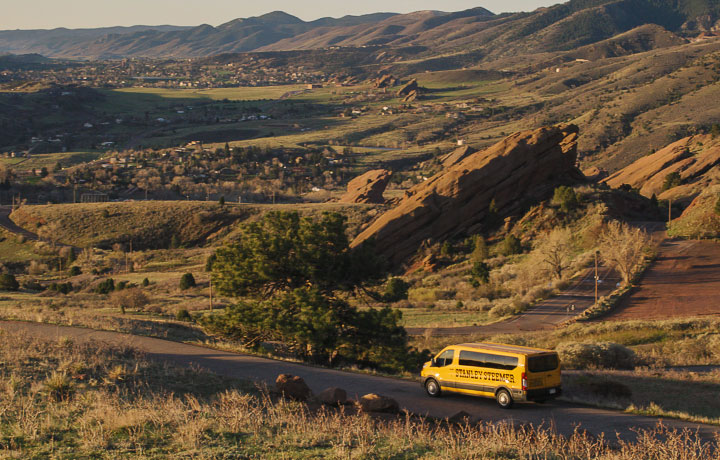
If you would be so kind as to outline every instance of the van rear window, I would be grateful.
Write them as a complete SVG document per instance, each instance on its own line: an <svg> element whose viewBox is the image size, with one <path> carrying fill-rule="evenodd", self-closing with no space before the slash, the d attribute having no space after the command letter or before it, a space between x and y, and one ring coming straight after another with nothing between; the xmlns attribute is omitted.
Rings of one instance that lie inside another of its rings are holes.
<svg viewBox="0 0 720 460"><path fill-rule="evenodd" d="M528 370L533 373L551 371L557 369L559 365L559 360L557 354L546 354L548 355L532 356L528 357Z"/></svg>
<svg viewBox="0 0 720 460"><path fill-rule="evenodd" d="M459 358L459 365L464 366L480 367L497 369L510 370L515 369L518 364L518 358L515 357L496 355L485 353L461 350Z"/></svg>

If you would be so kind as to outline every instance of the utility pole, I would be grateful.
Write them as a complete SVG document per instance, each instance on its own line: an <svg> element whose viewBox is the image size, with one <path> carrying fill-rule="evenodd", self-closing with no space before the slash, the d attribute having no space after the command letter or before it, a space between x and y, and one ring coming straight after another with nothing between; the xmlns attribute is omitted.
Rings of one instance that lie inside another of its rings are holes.
<svg viewBox="0 0 720 460"><path fill-rule="evenodd" d="M212 312L214 307L213 302L213 292L212 277L210 277L209 287L210 291L210 309Z"/></svg>
<svg viewBox="0 0 720 460"><path fill-rule="evenodd" d="M599 281L598 270L598 259L599 251L595 251L595 301L595 305L597 305L598 301L598 285Z"/></svg>

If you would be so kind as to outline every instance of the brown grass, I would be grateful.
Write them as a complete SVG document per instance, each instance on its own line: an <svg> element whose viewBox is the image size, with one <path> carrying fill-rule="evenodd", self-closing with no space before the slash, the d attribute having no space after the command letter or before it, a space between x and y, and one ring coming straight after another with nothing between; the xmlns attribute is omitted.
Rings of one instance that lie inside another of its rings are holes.
<svg viewBox="0 0 720 460"><path fill-rule="evenodd" d="M714 458L720 453L717 443L700 441L692 432L674 432L661 427L648 431L640 430L636 441L622 441L612 446L601 438L594 438L578 432L566 439L547 430L523 426L514 428L506 424L493 425L449 424L405 416L378 419L352 410L319 408L272 398L241 383L196 370L186 370L150 362L135 350L101 345L78 345L68 340L43 341L16 334L0 333L0 359L4 364L0 371L0 456L11 458L332 458L427 458L567 459L632 460L646 459L651 451L655 460L677 459L696 460ZM48 398L44 381L54 373L64 376L76 390L72 396L60 399Z"/></svg>

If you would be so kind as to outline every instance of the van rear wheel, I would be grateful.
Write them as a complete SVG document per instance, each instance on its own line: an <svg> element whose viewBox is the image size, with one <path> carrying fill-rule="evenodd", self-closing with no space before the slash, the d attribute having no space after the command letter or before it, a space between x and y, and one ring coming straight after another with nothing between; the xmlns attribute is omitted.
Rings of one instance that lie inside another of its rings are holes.
<svg viewBox="0 0 720 460"><path fill-rule="evenodd" d="M508 409L512 407L513 403L513 399L508 391L504 389L500 389L496 394L496 400L500 407L504 409Z"/></svg>
<svg viewBox="0 0 720 460"><path fill-rule="evenodd" d="M435 379L429 378L425 383L425 388L428 395L432 397L439 397L441 394L441 389L439 384Z"/></svg>

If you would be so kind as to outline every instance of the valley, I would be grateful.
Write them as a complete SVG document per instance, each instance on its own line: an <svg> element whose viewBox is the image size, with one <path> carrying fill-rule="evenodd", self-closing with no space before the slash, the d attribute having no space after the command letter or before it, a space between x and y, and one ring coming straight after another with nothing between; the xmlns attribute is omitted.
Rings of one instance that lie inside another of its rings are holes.
<svg viewBox="0 0 720 460"><path fill-rule="evenodd" d="M0 341L8 348L0 353L0 454L15 458L263 458L269 451L277 458L507 458L638 459L670 439L687 460L715 458L720 409L712 399L720 384L720 312L716 304L720 224L720 8L708 0L575 0L526 12L497 14L481 7L455 12L382 13L305 21L280 11L217 25L0 31ZM562 364L562 396L547 404L520 404L508 412L483 399L457 395L432 400L417 382L419 371L448 345L487 341L554 351ZM313 433L301 427L323 424L325 431ZM657 460L678 459L666 451Z"/></svg>

